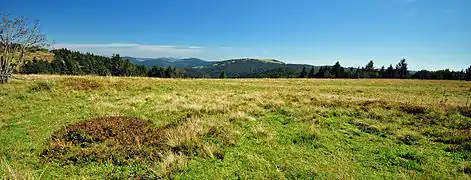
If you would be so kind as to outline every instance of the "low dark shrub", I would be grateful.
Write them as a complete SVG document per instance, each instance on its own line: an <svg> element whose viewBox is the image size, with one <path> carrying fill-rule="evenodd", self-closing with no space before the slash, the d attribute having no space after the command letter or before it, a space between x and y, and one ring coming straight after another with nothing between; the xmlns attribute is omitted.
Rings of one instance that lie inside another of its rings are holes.
<svg viewBox="0 0 471 180"><path fill-rule="evenodd" d="M424 114L426 111L426 107L421 106L417 105L407 104L403 104L405 105L400 106L400 109L404 112L408 114L418 115L419 114Z"/></svg>
<svg viewBox="0 0 471 180"><path fill-rule="evenodd" d="M397 139L405 144L410 145L414 145L418 143L419 142L417 142L419 138L417 136L409 134L404 134L406 135L401 135L397 137Z"/></svg>
<svg viewBox="0 0 471 180"><path fill-rule="evenodd" d="M30 91L35 92L44 91L48 91L52 90L52 86L49 83L45 82L40 82L38 83L34 86L30 88Z"/></svg>
<svg viewBox="0 0 471 180"><path fill-rule="evenodd" d="M89 162L110 162L114 164L121 165L142 161L146 159L154 159L159 158L159 152L163 147L160 145L162 141L161 133L154 128L152 122L132 117L100 117L76 124L70 125L54 133L49 141L46 149L42 152L41 156L50 161L57 161L63 164L79 164Z"/></svg>
<svg viewBox="0 0 471 180"><path fill-rule="evenodd" d="M359 129L364 132L378 135L379 134L381 133L381 130L375 126L374 125L370 125L363 122L357 121L353 121L349 123L354 125Z"/></svg>
<svg viewBox="0 0 471 180"><path fill-rule="evenodd" d="M471 107L459 107L458 110L459 111L461 115L471 118Z"/></svg>

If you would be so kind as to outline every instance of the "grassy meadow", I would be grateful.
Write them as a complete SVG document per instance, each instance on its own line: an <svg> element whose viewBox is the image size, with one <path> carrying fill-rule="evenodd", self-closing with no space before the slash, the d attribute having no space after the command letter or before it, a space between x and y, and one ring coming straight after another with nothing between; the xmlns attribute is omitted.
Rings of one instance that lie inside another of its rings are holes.
<svg viewBox="0 0 471 180"><path fill-rule="evenodd" d="M147 179L163 178L172 179L471 179L471 114L470 103L471 83L463 81L442 81L363 79L354 80L330 79L178 79L29 75L18 75L7 84L0 84L0 175L5 179L77 179L124 178Z"/></svg>

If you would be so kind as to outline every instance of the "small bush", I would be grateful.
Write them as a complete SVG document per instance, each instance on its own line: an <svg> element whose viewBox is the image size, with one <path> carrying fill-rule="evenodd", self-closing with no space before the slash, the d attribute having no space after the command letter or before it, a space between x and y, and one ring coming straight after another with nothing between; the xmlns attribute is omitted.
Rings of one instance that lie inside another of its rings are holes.
<svg viewBox="0 0 471 180"><path fill-rule="evenodd" d="M467 117L471 118L471 107L459 107L458 110L460 113L462 115L466 117Z"/></svg>
<svg viewBox="0 0 471 180"><path fill-rule="evenodd" d="M162 169L157 173L162 177L167 177L171 171L185 164L187 157L198 156L204 158L213 158L224 159L224 152L219 146L227 146L231 144L232 137L229 136L225 129L210 128L207 136L216 140L216 142L203 142L203 134L199 134L195 128L198 124L193 124L196 122L183 122L170 126L164 126L156 129L151 121L141 119L133 117L117 116L111 117L100 117L84 121L79 123L66 126L53 134L47 143L47 147L41 154L42 160L46 162L53 162L63 165L84 165L90 163L110 163L116 166L127 166L138 167L128 178L133 177L132 174L144 172L146 176L148 169L142 165L158 162ZM175 165L175 158L178 158L178 163Z"/></svg>
<svg viewBox="0 0 471 180"><path fill-rule="evenodd" d="M70 125L54 133L48 143L48 148L42 152L41 156L48 160L53 161L57 161L62 164L78 164L90 162L109 162L119 165L128 164L141 161L145 159L154 159L159 158L157 153L162 147L158 145L163 141L158 130L153 128L153 124L149 121L144 120L132 117L101 117L82 122L77 124Z"/></svg>
<svg viewBox="0 0 471 180"><path fill-rule="evenodd" d="M404 135L399 135L397 138L397 139L405 144L410 145L414 145L418 143L419 137L417 135L411 134L402 134Z"/></svg>
<svg viewBox="0 0 471 180"><path fill-rule="evenodd" d="M406 105L402 105L400 108L402 111L408 114L418 115L420 114L424 114L426 112L426 108L422 106L409 104L404 104Z"/></svg>
<svg viewBox="0 0 471 180"><path fill-rule="evenodd" d="M40 82L38 83L34 86L30 88L30 91L34 92L45 91L50 91L52 90L52 86L47 82Z"/></svg>
<svg viewBox="0 0 471 180"><path fill-rule="evenodd" d="M349 122L352 124L356 126L357 126L357 128L364 132L378 135L379 134L381 133L381 130L377 127L376 126L367 124L363 122L357 121L352 121L354 122Z"/></svg>

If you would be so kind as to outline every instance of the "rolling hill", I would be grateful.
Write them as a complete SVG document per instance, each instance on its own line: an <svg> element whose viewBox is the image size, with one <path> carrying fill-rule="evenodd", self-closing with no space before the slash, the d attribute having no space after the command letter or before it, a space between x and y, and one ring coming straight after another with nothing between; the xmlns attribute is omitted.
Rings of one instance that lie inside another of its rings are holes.
<svg viewBox="0 0 471 180"><path fill-rule="evenodd" d="M150 67L155 66L162 67L166 67L170 66L178 68L182 68L198 66L204 66L212 64L212 62L205 61L197 58L192 58L180 59L168 57L156 58L155 59L149 58L141 58L127 57L123 57L123 59L128 59L134 64L139 65L143 65L150 68Z"/></svg>
<svg viewBox="0 0 471 180"><path fill-rule="evenodd" d="M274 70L283 69L287 72L296 72L301 71L303 67L309 68L313 67L311 65L297 64L287 64L281 61L272 59L263 59L245 58L243 59L234 59L215 62L213 64L206 66L201 66L195 67L185 68L186 72L189 77L218 77L221 72L224 71L228 77L265 77L262 75Z"/></svg>
<svg viewBox="0 0 471 180"><path fill-rule="evenodd" d="M239 59L234 59L219 61L207 61L196 58L191 58L181 59L165 57L152 59L148 58L123 57L123 59L129 59L134 64L139 65L143 65L147 67L157 66L160 67L166 67L170 66L184 69L188 77L218 77L222 71L226 72L228 77L278 77L282 72L284 76L290 77L299 72L300 72L304 66L308 71L313 65L299 64L288 64L278 60L272 59L243 58ZM316 71L319 68L315 66ZM281 72L280 69L284 69Z"/></svg>

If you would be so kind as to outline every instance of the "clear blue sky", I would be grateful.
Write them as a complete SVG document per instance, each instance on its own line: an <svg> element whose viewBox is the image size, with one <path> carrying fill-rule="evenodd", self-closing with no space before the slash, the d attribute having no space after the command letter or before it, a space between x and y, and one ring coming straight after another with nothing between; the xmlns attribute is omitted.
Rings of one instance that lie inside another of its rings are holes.
<svg viewBox="0 0 471 180"><path fill-rule="evenodd" d="M442 69L447 68L460 70L471 65L471 0L175 0L121 1L87 0L74 1L62 0L25 0L19 1L9 0L0 2L0 11L40 20L42 29L55 43L55 47L63 47L105 55L118 54L140 57L158 57L162 56L183 57L195 57L211 60L245 57L274 58L291 63L302 63L318 65L333 64L339 60L343 66L363 66L372 58L377 66L395 64L403 57L407 59L411 69Z"/></svg>

